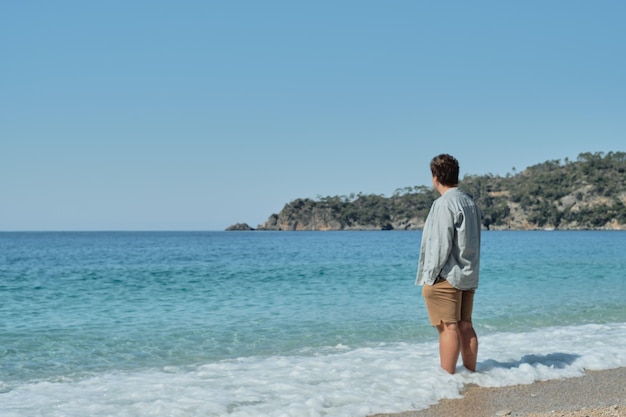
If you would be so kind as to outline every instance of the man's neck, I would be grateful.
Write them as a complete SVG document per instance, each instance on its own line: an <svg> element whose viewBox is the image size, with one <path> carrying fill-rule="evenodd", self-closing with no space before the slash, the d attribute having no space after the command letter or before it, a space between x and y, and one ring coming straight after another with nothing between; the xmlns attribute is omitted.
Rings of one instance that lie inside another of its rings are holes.
<svg viewBox="0 0 626 417"><path fill-rule="evenodd" d="M447 192L452 189L457 188L457 186L446 186L438 183L437 190L442 196Z"/></svg>

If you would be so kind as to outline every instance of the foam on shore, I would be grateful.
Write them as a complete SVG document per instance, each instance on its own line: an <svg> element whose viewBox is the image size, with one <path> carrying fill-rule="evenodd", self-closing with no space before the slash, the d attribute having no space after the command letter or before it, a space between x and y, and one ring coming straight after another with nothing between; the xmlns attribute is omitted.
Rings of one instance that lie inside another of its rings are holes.
<svg viewBox="0 0 626 417"><path fill-rule="evenodd" d="M461 370L455 375L450 375L439 369L438 342L386 344L364 347L337 346L285 356L257 356L193 365L65 377L61 380L19 381L0 382L0 415L8 417L57 416L108 416L113 415L135 417L152 415L203 416L270 416L274 417L297 416L315 417L320 416L347 417L425 409L446 399L463 398L468 386L491 387L505 387L551 380L580 377L590 370L602 370L626 367L626 323L546 328L524 333L494 333L481 337L478 372L472 373Z"/></svg>

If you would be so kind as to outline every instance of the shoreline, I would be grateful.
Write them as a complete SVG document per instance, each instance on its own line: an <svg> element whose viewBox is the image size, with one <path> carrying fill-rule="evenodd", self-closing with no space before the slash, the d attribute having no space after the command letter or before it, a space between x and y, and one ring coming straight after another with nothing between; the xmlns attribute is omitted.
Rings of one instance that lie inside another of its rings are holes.
<svg viewBox="0 0 626 417"><path fill-rule="evenodd" d="M367 417L481 417L500 416L523 417L621 417L626 416L626 367L601 371L587 371L581 377L535 382L531 384L491 388L469 385L462 393L463 397L458 399L445 399L427 409L388 414L375 414Z"/></svg>

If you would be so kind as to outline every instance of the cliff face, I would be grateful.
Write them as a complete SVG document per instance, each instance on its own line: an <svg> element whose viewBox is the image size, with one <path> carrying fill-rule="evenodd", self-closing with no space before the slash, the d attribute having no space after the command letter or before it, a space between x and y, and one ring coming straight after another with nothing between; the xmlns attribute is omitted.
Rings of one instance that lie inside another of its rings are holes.
<svg viewBox="0 0 626 417"><path fill-rule="evenodd" d="M311 231L344 230L343 226L338 220L334 219L331 211L326 208L313 208L307 213L297 213L287 207L278 214L272 214L267 221L258 227L259 230L281 230L302 231L306 230Z"/></svg>
<svg viewBox="0 0 626 417"><path fill-rule="evenodd" d="M472 195L483 213L483 225L485 229L498 230L586 230L591 229L626 230L626 153L620 152L580 154L576 162L549 161L530 167L516 175L503 177L490 175L478 176L464 176L459 187ZM418 186L395 191L394 196L369 195L325 197L317 200L307 199L298 199L286 204L278 214L272 214L265 223L258 226L258 230L318 230L414 230L423 228L426 217L432 203L437 196L430 187Z"/></svg>
<svg viewBox="0 0 626 417"><path fill-rule="evenodd" d="M424 225L425 217L401 218L396 219L383 223L377 222L366 224L355 223L351 224L345 224L336 218L334 213L328 208L313 208L308 216L303 216L287 207L278 214L272 214L264 224L258 226L258 230L293 231L318 231L341 230L418 230L422 229Z"/></svg>

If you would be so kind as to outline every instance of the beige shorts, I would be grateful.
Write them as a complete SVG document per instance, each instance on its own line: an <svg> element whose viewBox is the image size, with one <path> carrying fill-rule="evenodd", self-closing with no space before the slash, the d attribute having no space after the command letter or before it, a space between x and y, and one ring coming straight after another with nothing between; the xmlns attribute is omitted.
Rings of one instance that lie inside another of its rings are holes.
<svg viewBox="0 0 626 417"><path fill-rule="evenodd" d="M461 321L472 321L472 313L475 290L469 290L465 291L457 289L448 282L444 280L433 285L423 285L422 294L425 300L426 305L430 321L433 326L437 326L442 323L453 323Z"/></svg>

